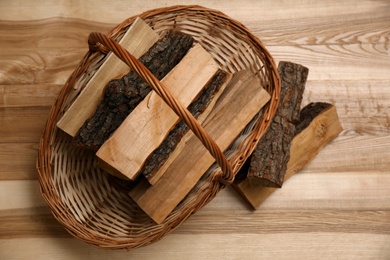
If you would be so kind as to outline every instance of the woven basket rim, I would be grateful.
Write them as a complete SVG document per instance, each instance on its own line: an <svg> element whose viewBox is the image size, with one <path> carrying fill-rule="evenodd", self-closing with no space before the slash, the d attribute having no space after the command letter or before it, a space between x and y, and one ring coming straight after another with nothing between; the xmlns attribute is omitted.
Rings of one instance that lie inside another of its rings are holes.
<svg viewBox="0 0 390 260"><path fill-rule="evenodd" d="M61 114L68 97L69 93L82 70L87 66L86 61L95 54L89 51L72 74L59 94L51 110L39 144L38 158L36 164L38 172L40 191L44 199L50 208L53 215L65 228L73 236L94 246L115 249L132 249L152 243L160 239L177 227L198 209L185 209L183 215L174 215L170 216L167 222L171 221L170 227L169 224L165 231L151 241L137 241L133 239L117 238L99 232L99 231L87 229L70 215L69 210L62 203L61 196L56 192L55 185L52 180L53 176L51 167L52 147L56 141L57 135L61 135L56 128L56 123ZM271 72L270 78L271 82L271 100L264 112L265 116L262 117L263 123L257 125L253 132L257 133L252 135L248 143L253 147L241 155L241 160L245 160L252 152L256 144L269 125L271 119L276 111L280 93L280 80L274 60L262 42L255 36L242 24L217 10L211 9L197 5L179 5L169 7L153 9L131 17L116 26L107 33L107 36L114 37L132 24L137 17L144 19L151 19L156 16L170 13L203 12L223 20L244 35L258 47L262 52ZM210 194L201 198L194 198L201 207L208 203L225 185L214 185L210 190ZM206 184L212 180L205 180ZM199 188L201 190L203 186Z"/></svg>

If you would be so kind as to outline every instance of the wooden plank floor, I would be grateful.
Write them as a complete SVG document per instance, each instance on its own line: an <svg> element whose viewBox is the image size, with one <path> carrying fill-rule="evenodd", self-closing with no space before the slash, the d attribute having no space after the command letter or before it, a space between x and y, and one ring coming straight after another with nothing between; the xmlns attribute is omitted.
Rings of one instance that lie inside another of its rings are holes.
<svg viewBox="0 0 390 260"><path fill-rule="evenodd" d="M140 1L39 1L7 0L0 3L0 259L247 259L390 259L390 1L349 0L315 1L259 1L253 0L231 1L213 1L199 0L197 4L220 10L243 23L264 42L276 61L286 60L302 64L310 69L303 105L313 101L326 101L336 105L344 130L340 136L322 150L318 157L264 202L258 210L252 211L231 188L225 189L210 203L163 240L150 246L129 252L96 249L70 236L54 218L39 193L35 163L39 138L51 105L62 86L87 50L86 37L92 31L105 32L126 18L153 8L189 2L169 0L160 2L148 0Z"/></svg>

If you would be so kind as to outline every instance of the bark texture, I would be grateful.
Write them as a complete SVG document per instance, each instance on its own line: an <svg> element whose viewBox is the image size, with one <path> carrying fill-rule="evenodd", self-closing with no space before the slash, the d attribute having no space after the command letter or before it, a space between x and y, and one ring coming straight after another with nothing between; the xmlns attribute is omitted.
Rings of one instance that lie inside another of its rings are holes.
<svg viewBox="0 0 390 260"><path fill-rule="evenodd" d="M300 112L300 117L299 121L295 123L295 126L294 137L296 136L309 126L312 121L320 114L328 109L332 107L332 105L328 103L322 102L312 102L305 106ZM242 182L247 176L248 171L251 164L251 158L249 158L244 164L239 172L235 177L235 183L238 184Z"/></svg>
<svg viewBox="0 0 390 260"><path fill-rule="evenodd" d="M134 72L131 71L119 79L115 79L109 82L105 88L102 100L92 117L85 122L73 139L73 143L77 146L94 150L98 150L101 145L105 142L124 120L145 97L151 91L151 87L145 82ZM193 45L193 37L176 31L169 31L138 60L149 69L153 75L160 80L168 74L180 61Z"/></svg>
<svg viewBox="0 0 390 260"><path fill-rule="evenodd" d="M280 100L278 108L272 122L264 135L258 144L250 159L250 164L247 176L252 186L281 187L283 183L290 155L290 145L294 136L295 128L295 124L300 118L300 108L303 94L308 73L308 69L303 66L289 62L279 62L278 71L281 77L281 89Z"/></svg>
<svg viewBox="0 0 390 260"><path fill-rule="evenodd" d="M299 122L295 125L295 131L294 135L297 135L307 127L313 120L319 114L332 106L331 104L323 102L312 102L307 105L301 110L300 114L300 118Z"/></svg>
<svg viewBox="0 0 390 260"><path fill-rule="evenodd" d="M146 161L141 172L146 178L150 179L166 161L171 153L172 153L180 141L183 136L189 131L189 127L181 120L170 132L167 137L163 142L151 155ZM207 85L200 95L198 99L191 104L188 108L189 112L196 118L205 111L208 106L212 100L214 95L220 88L223 83L224 83L227 76L226 72L219 70L218 71Z"/></svg>

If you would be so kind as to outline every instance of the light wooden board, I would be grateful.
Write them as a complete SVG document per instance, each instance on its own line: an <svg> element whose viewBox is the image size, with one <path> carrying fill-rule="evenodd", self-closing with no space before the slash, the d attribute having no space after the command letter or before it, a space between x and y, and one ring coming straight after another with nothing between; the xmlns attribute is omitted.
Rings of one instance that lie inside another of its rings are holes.
<svg viewBox="0 0 390 260"><path fill-rule="evenodd" d="M286 181L294 174L300 170L312 160L313 160L323 147L334 139L343 130L338 119L336 108L332 106L312 120L309 126L302 130L299 134L295 136L291 143L290 154L290 158L287 165L286 173L283 179ZM253 186L250 184L250 180L247 178L241 181L233 183L232 185L243 198L256 210L271 194L280 188Z"/></svg>
<svg viewBox="0 0 390 260"><path fill-rule="evenodd" d="M223 249L228 250L233 257L274 255L278 257L291 259L291 252L299 253L299 257L307 256L312 257L319 253L326 256L334 252L335 248L343 260L360 253L363 258L373 257L383 259L389 254L387 244L389 233L388 226L390 214L388 207L389 182L390 177L379 172L352 172L346 173L334 172L335 177L329 177L329 173L314 173L298 174L292 177L279 192L274 193L262 206L260 210L252 211L245 205L232 189L223 190L216 198L174 232L156 244L130 252L110 251L93 248L71 237L51 215L44 202L40 198L37 181L10 181L8 186L4 182L0 185L1 195L17 190L19 195L8 198L7 202L0 200L3 206L0 210L0 219L9 225L2 227L0 248L3 256L26 258L30 255L49 259L63 251L63 259L91 254L98 259L101 255L121 259L131 257L136 259L153 258L157 254L163 259L177 259L193 251L195 255L189 259L196 259L201 255L212 255L217 260L223 253ZM226 249L224 243L250 244L249 251ZM335 240L336 234L339 242L342 236L342 244L334 243L332 249L322 244L331 239ZM33 246L40 246L42 242L53 250L35 250ZM281 239L286 242L286 246L281 248L274 245ZM347 184L351 188L339 189L340 182ZM258 242L266 243L266 248L258 249ZM15 251L20 243L24 243L24 250ZM360 240L363 246L355 248ZM223 221L210 221L210 219L223 219ZM384 182L378 184L378 177ZM300 252L296 247L307 252ZM315 252L312 247L321 251ZM306 198L302 202L302 195Z"/></svg>
<svg viewBox="0 0 390 260"><path fill-rule="evenodd" d="M183 199L197 183L204 173L208 170L215 160L195 135L192 135L181 152L172 162L166 170L158 182L151 186L143 180L133 189L129 193L132 199L157 223L161 223ZM215 106L202 125L221 150L224 151L230 146L240 133L269 100L270 96L261 86L257 78L249 71L240 71L234 75L225 90L220 97Z"/></svg>
<svg viewBox="0 0 390 260"><path fill-rule="evenodd" d="M70 4L63 1L0 1L0 138L0 259L149 259L284 259L389 259L390 253L390 159L390 93L389 89L390 75L389 41L390 5L389 1L351 0L307 1L291 1L273 0L215 1L199 0L197 4L220 10L241 22L262 40L277 62L287 60L305 65L310 70L303 103L323 101L335 104L344 130L337 138L325 147L309 165L289 179L280 190L273 193L256 211L252 211L231 187L220 192L216 198L190 218L170 235L153 245L130 252L100 250L72 238L53 217L39 193L35 162L39 138L54 98L71 73L88 50L86 40L91 31L105 32L126 18L152 8L189 3L178 0L159 2L149 0L126 3L122 1L74 1Z"/></svg>
<svg viewBox="0 0 390 260"><path fill-rule="evenodd" d="M99 159L99 163L102 168L115 175L127 179L134 180L138 175L144 163L153 151L158 148L174 126L180 119L170 107L153 90L145 98L132 112L124 121L113 134L101 147L96 154ZM176 67L163 78L161 83L184 107L188 107L197 97L218 70L219 66L200 44L196 44L185 56Z"/></svg>
<svg viewBox="0 0 390 260"><path fill-rule="evenodd" d="M269 258L288 259L299 259L290 256L298 255L303 259L315 259L319 258L328 259L335 257L333 252L338 252L338 259L363 259L367 258L386 259L390 252L386 243L387 237L383 235L373 234L346 233L339 236L335 244L333 234L325 233L318 234L294 233L285 238L286 234L251 234L243 237L239 232L230 236L223 234L197 234L189 235L175 234L170 236L158 243L132 252L114 251L103 250L89 247L69 238L59 238L55 240L48 238L21 238L17 240L5 240L0 247L9 248L19 247L17 243L22 243L24 248L16 253L6 250L3 255L7 260L17 255L24 259L65 259L76 259L80 256L92 256L97 260L114 259L128 259L131 255L132 259L152 260L156 259L157 251L159 259L165 259L170 260L175 259L180 260L184 256L188 259L236 259L233 257L248 259L256 259L260 254ZM227 251L223 249L227 244L246 244L245 250L235 247ZM274 250L274 244L282 241L289 246ZM44 248L48 246L57 250L38 250L34 247ZM262 252L255 252L258 245L262 245ZM215 241L205 244L200 241ZM329 251L329 245L333 247ZM353 245L350 241L354 241Z"/></svg>
<svg viewBox="0 0 390 260"><path fill-rule="evenodd" d="M110 53L107 58L87 84L76 99L58 122L57 126L71 136L75 136L78 131L83 124L93 113L101 100L103 91L107 83L114 78L129 70L128 66L112 53ZM142 19L138 18L125 34L119 42L122 46L130 52L134 57L138 58L142 56L159 38L158 34L153 31Z"/></svg>

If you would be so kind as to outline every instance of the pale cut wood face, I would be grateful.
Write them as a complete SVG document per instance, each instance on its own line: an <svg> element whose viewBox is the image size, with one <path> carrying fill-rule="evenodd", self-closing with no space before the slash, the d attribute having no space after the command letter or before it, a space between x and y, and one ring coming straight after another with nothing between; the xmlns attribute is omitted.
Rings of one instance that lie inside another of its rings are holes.
<svg viewBox="0 0 390 260"><path fill-rule="evenodd" d="M105 165L110 165L105 169L112 170L123 175L128 179L133 180L137 177L143 165L152 152L159 147L179 119L175 113L155 92L151 92L144 99L125 120L109 139L104 143L97 153L99 160ZM219 69L218 65L206 51L198 44L194 46L180 62L161 82L171 93L185 107L189 106L196 98L213 76Z"/></svg>
<svg viewBox="0 0 390 260"><path fill-rule="evenodd" d="M147 160L145 164L142 168L142 173L147 179L150 184L154 185L163 175L166 169L182 150L193 133L185 122L180 121L170 133L157 150L153 153L152 158ZM188 111L192 114L198 123L202 125L204 121L212 110L227 86L231 79L232 75L225 71L219 69L209 82L198 98L188 107ZM160 157L165 154L168 156L165 160ZM152 163L156 166L151 167ZM161 162L158 164L155 162Z"/></svg>
<svg viewBox="0 0 390 260"><path fill-rule="evenodd" d="M315 158L322 148L334 139L341 133L343 129L338 118L336 107L332 106L323 111L313 119L309 125L293 138L290 149L290 155L284 180L287 181L292 175L300 170L308 164ZM281 188L258 186L256 186L251 183L250 179L246 178L236 182L232 185L248 204L255 209L259 208L264 201L274 192L275 192Z"/></svg>
<svg viewBox="0 0 390 260"><path fill-rule="evenodd" d="M112 53L110 53L104 62L95 73L77 98L56 125L65 132L74 137L86 120L92 116L102 98L103 91L108 82L129 70L128 66ZM137 19L122 38L119 43L135 57L138 58L144 54L159 38L159 35L152 30L142 19Z"/></svg>
<svg viewBox="0 0 390 260"><path fill-rule="evenodd" d="M113 79L105 86L97 107L92 116L85 121L72 140L73 144L78 147L97 151L103 144L106 140L110 138L130 114L133 116L138 113L140 104L150 100L152 96L152 89L161 96L165 88L158 82L171 72L193 46L194 42L193 37L176 31L170 30L161 33L160 38L150 49L138 59L135 57L119 44L103 34L92 33L89 37L89 41L91 45L96 45L100 44L104 47L114 52L119 59L117 62L125 62L129 68L127 72ZM155 80L152 85L147 79Z"/></svg>
<svg viewBox="0 0 390 260"><path fill-rule="evenodd" d="M352 0L324 1L253 1L197 1L198 4L220 10L244 24L262 40L277 62L287 60L305 65L311 70L302 104L324 100L335 105L344 131L323 149L316 158L275 192L256 211L250 210L232 188L223 189L214 200L186 221L183 225L161 241L150 246L129 252L100 250L71 237L53 217L39 193L36 168L37 145L51 107L61 88L87 51L86 39L91 31L106 32L126 18L156 7L156 1L127 2L117 1L73 1L71 5L64 2L28 1L13 0L0 3L0 137L0 238L0 256L6 259L59 259L108 259L156 259L219 259L223 258L250 259L256 258L295 259L360 259L387 259L390 254L389 224L390 162L388 152L390 148L389 121L390 94L389 88L389 3L385 1L356 1ZM178 1L168 0L160 5L175 5Z"/></svg>

